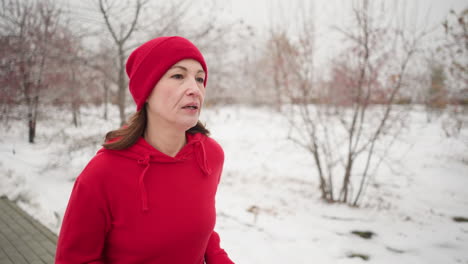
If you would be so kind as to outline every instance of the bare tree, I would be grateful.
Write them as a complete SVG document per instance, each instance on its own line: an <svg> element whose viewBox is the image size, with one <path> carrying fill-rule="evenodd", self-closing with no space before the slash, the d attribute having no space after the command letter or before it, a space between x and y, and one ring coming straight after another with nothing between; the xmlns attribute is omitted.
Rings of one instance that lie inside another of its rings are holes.
<svg viewBox="0 0 468 264"><path fill-rule="evenodd" d="M99 10L105 22L106 27L111 36L112 40L115 45L117 54L117 67L118 71L117 78L117 84L118 94L117 98L121 122L122 125L126 120L125 110L127 89L127 81L125 73L125 64L129 49L128 44L133 33L135 32L142 10L147 2L143 0L137 0L131 3L127 2L127 6L120 7L118 11L112 9L116 6L116 1L110 0L98 0ZM119 20L116 16L124 16L125 13L133 9L133 14L131 17L130 21ZM133 8L130 7L131 4Z"/></svg>
<svg viewBox="0 0 468 264"><path fill-rule="evenodd" d="M110 88L111 84L116 83L115 75L112 71L113 67L112 68L113 61L111 57L112 52L106 46L101 44L101 46L96 58L97 60L94 66L95 69L96 67L101 74L100 86L102 87L102 92L103 116L104 120L108 120L108 108L110 101Z"/></svg>
<svg viewBox="0 0 468 264"><path fill-rule="evenodd" d="M453 79L456 90L466 89L468 86L468 8L466 8L458 14L452 10L450 12L450 17L444 21L443 25L446 35L446 40L444 44L441 48L447 55L449 70L450 75Z"/></svg>
<svg viewBox="0 0 468 264"><path fill-rule="evenodd" d="M27 118L29 134L29 142L34 143L36 132L36 124L41 96L42 92L47 89L48 84L47 77L50 72L48 72L48 65L50 57L53 52L50 48L50 44L56 36L60 21L60 10L50 1L38 2L32 1L6 0L1 2L2 8L0 14L0 27L2 39L6 45L1 49L5 54L3 62L5 73L3 81L5 85L3 89L19 89L21 92L20 97L13 99L17 104L25 103L27 110Z"/></svg>
<svg viewBox="0 0 468 264"><path fill-rule="evenodd" d="M354 24L348 28L335 28L342 35L347 48L332 61L331 77L329 81L318 79L314 65L315 37L312 24L303 20L304 25L300 28L298 40L292 43L295 51L286 55L293 63L280 63L280 71L291 76L282 83L292 104L284 110L290 124L290 139L311 153L316 167L322 199L331 202L340 202L358 206L371 177L386 158L388 150L398 137L402 127L402 113L394 109L402 88L406 85L405 80L409 63L417 51L419 43L424 36L424 32L410 33L392 23L388 18L391 14L389 7L384 8L367 0L353 2L352 14ZM297 53L294 57L288 56Z"/></svg>
<svg viewBox="0 0 468 264"><path fill-rule="evenodd" d="M280 111L283 104L289 102L285 102L285 95L287 91L291 91L290 83L289 79L292 77L283 69L297 69L294 58L298 56L298 51L289 40L286 32L282 31L276 31L272 30L270 33L270 38L267 45L268 52L267 56L271 56L269 65L271 65L271 71L270 73L273 77L273 84L275 95L275 109ZM288 97L294 101L296 100L294 98Z"/></svg>
<svg viewBox="0 0 468 264"><path fill-rule="evenodd" d="M93 93L92 98L88 98L96 104L103 106L103 119L108 120L108 105L115 101L112 95L112 88L118 85L118 77L119 71L117 70L114 57L115 49L109 46L105 41L101 41L97 50L93 50L85 49L82 55L76 58L76 61L80 63L81 72L85 72L86 74L84 82L89 81L83 85L91 86Z"/></svg>
<svg viewBox="0 0 468 264"><path fill-rule="evenodd" d="M61 73L62 78L55 81L56 86L61 86L55 88L54 91L56 95L54 103L60 105L66 105L71 112L72 120L72 124L76 127L80 126L80 109L87 99L93 98L93 92L95 89L94 80L96 76L93 69L87 67L87 60L83 59L84 48L81 42L81 36L77 36L66 28L60 31L60 37L53 43L55 49L59 51L54 59L55 65L55 71Z"/></svg>
<svg viewBox="0 0 468 264"><path fill-rule="evenodd" d="M442 120L442 127L447 137L453 136L458 138L462 129L468 122L467 114L468 110L467 106L468 104L468 7L458 13L451 9L449 16L442 24L445 31L445 39L443 43L438 49L439 53L445 59L447 71L437 72L438 76L443 77L445 86L445 90L441 91L445 98L446 103L451 103L446 109L447 116ZM430 89L432 92L434 89Z"/></svg>

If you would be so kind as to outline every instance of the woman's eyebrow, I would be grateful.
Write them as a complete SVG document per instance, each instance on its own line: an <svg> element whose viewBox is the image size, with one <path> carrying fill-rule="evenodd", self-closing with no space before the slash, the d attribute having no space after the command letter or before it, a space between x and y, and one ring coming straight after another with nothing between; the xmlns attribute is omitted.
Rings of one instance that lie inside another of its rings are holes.
<svg viewBox="0 0 468 264"><path fill-rule="evenodd" d="M175 65L173 66L169 69L177 68L181 69L185 71L189 71L188 70L186 67L178 65ZM197 71L197 75L199 73L205 73L203 69L201 69Z"/></svg>
<svg viewBox="0 0 468 264"><path fill-rule="evenodd" d="M175 68L179 68L185 71L188 71L186 67L181 66L177 65L175 65L171 67L171 69Z"/></svg>

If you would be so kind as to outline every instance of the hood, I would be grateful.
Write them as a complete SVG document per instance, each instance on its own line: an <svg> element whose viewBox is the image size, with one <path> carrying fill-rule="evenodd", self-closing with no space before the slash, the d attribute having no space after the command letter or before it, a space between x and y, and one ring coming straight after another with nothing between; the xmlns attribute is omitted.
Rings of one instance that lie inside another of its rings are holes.
<svg viewBox="0 0 468 264"><path fill-rule="evenodd" d="M212 170L208 167L205 147L204 143L206 136L200 133L193 134L189 133L186 133L187 144L179 151L175 157L172 157L161 152L152 146L142 137L139 138L135 144L128 148L123 150L110 150L103 148L96 153L108 152L134 160L139 165L143 167L143 168L139 175L138 182L141 195L142 205L142 209L144 212L149 210L148 205L148 197L146 187L144 181L147 172L152 163L176 163L183 162L188 159L195 158L198 165L204 175L209 176Z"/></svg>

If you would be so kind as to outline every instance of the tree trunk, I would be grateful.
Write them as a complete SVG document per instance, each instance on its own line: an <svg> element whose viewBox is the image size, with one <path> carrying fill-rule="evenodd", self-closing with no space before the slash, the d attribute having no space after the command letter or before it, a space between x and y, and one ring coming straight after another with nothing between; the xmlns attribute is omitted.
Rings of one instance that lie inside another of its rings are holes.
<svg viewBox="0 0 468 264"><path fill-rule="evenodd" d="M36 125L34 119L33 121L33 116L31 112L29 113L28 114L28 118L29 136L29 143L34 143L35 135L35 131Z"/></svg>
<svg viewBox="0 0 468 264"><path fill-rule="evenodd" d="M353 163L353 159L351 157L351 152L348 156L347 164L345 169L345 173L343 179L343 183L341 191L342 196L342 200L340 200L344 203L347 203L348 199L348 194L349 186L351 175L352 167Z"/></svg>
<svg viewBox="0 0 468 264"><path fill-rule="evenodd" d="M38 105L39 99L38 90L36 90L36 94L33 99L29 108L28 118L29 128L29 143L35 143L36 127L37 113L38 109Z"/></svg>
<svg viewBox="0 0 468 264"><path fill-rule="evenodd" d="M123 48L122 46L119 46L119 66L118 87L118 103L119 111L120 115L121 125L124 125L126 120L125 109L125 99L126 91L125 70L125 57L124 53Z"/></svg>
<svg viewBox="0 0 468 264"><path fill-rule="evenodd" d="M103 116L104 120L108 120L108 104L109 98L108 100L109 94L109 86L108 86L106 81L103 81L104 95L104 111Z"/></svg>
<svg viewBox="0 0 468 264"><path fill-rule="evenodd" d="M71 67L72 80L71 85L71 102L72 118L72 122L75 127L77 127L80 125L79 116L80 104L80 100L79 95L77 89L77 83L75 70Z"/></svg>
<svg viewBox="0 0 468 264"><path fill-rule="evenodd" d="M79 118L79 105L73 104L72 108L72 112L73 118L72 116L74 126L77 127L80 125Z"/></svg>

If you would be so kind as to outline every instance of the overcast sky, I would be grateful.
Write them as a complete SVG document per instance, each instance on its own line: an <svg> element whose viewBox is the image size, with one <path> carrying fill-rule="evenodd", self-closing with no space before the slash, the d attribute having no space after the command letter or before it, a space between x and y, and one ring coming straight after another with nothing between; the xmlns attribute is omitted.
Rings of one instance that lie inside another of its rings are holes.
<svg viewBox="0 0 468 264"><path fill-rule="evenodd" d="M257 37L268 34L268 29L272 24L287 25L293 25L297 20L301 12L309 19L313 18L318 34L318 46L320 55L324 60L340 47L332 47L336 45L341 46L341 42L337 38L337 34L329 30L333 26L343 27L348 26L352 0L227 0L192 0L191 2L194 12L209 6L208 2L215 1L218 6L222 6L224 11L219 14L223 19L229 21L242 19L245 23L253 26L256 30ZM400 3L400 11L404 10L395 21L403 21L406 27L419 28L435 28L442 33L442 21L448 16L450 8L458 12L468 7L468 0L383 0L387 4ZM78 21L98 25L103 23L102 18L94 5L97 0L57 0L69 7L69 9ZM158 3L169 3L171 0L166 0ZM374 4L378 0L369 0ZM116 0L120 1L135 1L133 0Z"/></svg>
<svg viewBox="0 0 468 264"><path fill-rule="evenodd" d="M277 0L232 0L225 1L231 10L232 16L244 19L248 23L257 26L261 28L269 25L271 15L279 11L271 11L279 8L284 11L289 19L294 18L294 6L299 4L302 0L289 0L285 1ZM443 20L451 9L459 11L468 6L468 0L407 0L403 2L408 5L409 11L420 16L428 14L429 22L436 24ZM323 0L307 1L303 2L315 2L316 17L325 21L335 19L334 14L340 14L343 8L343 4L351 2L350 0ZM278 17L276 19L282 19Z"/></svg>
<svg viewBox="0 0 468 264"><path fill-rule="evenodd" d="M225 10L224 14L234 19L243 19L245 22L261 29L267 28L270 24L271 20L281 21L294 19L297 14L297 6L301 6L307 3L306 5L313 3L315 10L315 15L320 23L329 23L332 21L337 20L344 10L346 5L352 2L352 0L192 0L193 6L203 8L205 2L214 1L220 6L223 6ZM406 5L409 13L420 17L427 14L429 19L429 23L440 23L447 15L450 9L454 9L458 11L468 7L468 0L387 0L390 2L400 2ZM79 12L82 16L93 17L97 14L94 6L89 6L97 0L58 0L58 2L65 4L71 4L71 8L75 8L80 7L84 12ZM119 1L127 1L125 0L116 0ZM170 2L170 0L165 1Z"/></svg>

